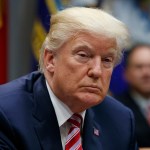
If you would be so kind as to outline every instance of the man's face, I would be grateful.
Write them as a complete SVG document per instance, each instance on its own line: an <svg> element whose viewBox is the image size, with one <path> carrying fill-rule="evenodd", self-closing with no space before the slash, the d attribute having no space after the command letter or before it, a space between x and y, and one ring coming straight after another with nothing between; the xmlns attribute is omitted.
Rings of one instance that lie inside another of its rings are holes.
<svg viewBox="0 0 150 150"><path fill-rule="evenodd" d="M48 73L52 73L52 79L48 79L48 75L47 78L48 82L52 89L55 95L62 101L69 106L70 109L74 112L80 112L86 109L99 103L103 100L107 93L113 69L116 59L117 52L116 49L116 43L114 39L104 37L92 36L89 34L82 33L76 37L66 42L56 53L53 58L53 62L52 67L47 67ZM49 51L44 58L50 57Z"/></svg>
<svg viewBox="0 0 150 150"><path fill-rule="evenodd" d="M126 78L129 83L133 89L134 90L138 92L144 96L150 96L150 48L144 47L139 47L141 48L137 48L131 55L129 59L129 64L126 71Z"/></svg>

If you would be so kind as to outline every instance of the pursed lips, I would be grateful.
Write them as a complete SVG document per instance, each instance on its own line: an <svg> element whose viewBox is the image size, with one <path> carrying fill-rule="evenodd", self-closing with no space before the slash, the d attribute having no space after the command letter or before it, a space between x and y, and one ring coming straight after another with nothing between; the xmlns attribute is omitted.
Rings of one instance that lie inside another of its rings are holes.
<svg viewBox="0 0 150 150"><path fill-rule="evenodd" d="M82 88L89 92L94 93L98 93L102 90L101 89L99 86L95 85L85 85L87 86L82 86Z"/></svg>

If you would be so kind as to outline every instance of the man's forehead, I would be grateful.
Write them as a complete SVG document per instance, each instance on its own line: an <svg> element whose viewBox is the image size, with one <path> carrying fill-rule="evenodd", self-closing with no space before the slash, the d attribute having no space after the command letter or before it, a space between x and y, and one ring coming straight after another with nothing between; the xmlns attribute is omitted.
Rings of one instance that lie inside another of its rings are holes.
<svg viewBox="0 0 150 150"><path fill-rule="evenodd" d="M113 48L116 47L116 39L104 36L105 35L99 35L95 34L95 35L88 33L79 33L77 34L70 39L69 39L68 43L69 41L73 42L73 43L76 47L80 47L84 46L92 49L92 45L96 44L95 45L97 46L106 47L108 44L109 48Z"/></svg>

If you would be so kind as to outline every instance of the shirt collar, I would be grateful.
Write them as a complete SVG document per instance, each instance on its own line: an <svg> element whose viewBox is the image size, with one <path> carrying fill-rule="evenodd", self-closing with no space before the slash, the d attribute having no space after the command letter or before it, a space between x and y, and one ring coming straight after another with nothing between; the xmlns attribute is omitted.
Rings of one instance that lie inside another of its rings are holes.
<svg viewBox="0 0 150 150"><path fill-rule="evenodd" d="M150 99L147 99L141 96L141 95L134 91L134 92L131 93L131 95L133 98L136 104L143 110L146 110L144 109L148 106L146 105L150 105Z"/></svg>
<svg viewBox="0 0 150 150"><path fill-rule="evenodd" d="M55 96L55 95L48 84L47 80L46 83L46 84L50 97L51 100L56 114L59 126L59 127L63 125L73 114L73 113L69 108L68 106ZM84 111L79 114L82 116L82 117L84 121L86 111Z"/></svg>

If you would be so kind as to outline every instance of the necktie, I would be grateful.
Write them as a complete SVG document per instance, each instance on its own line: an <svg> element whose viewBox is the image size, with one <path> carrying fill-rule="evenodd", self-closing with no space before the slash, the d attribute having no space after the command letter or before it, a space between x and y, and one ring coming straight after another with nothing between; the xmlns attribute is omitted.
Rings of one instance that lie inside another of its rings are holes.
<svg viewBox="0 0 150 150"><path fill-rule="evenodd" d="M65 147L65 150L84 150L82 149L81 134L80 130L82 123L82 119L81 115L77 114L73 114L73 116L69 119L68 120L68 121L71 125L71 127L68 134Z"/></svg>
<svg viewBox="0 0 150 150"><path fill-rule="evenodd" d="M147 119L149 126L150 124L150 104L147 105L146 114Z"/></svg>

